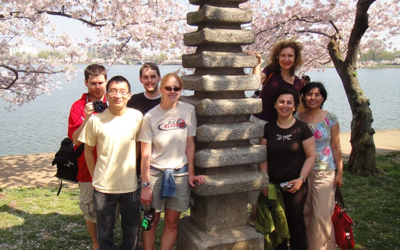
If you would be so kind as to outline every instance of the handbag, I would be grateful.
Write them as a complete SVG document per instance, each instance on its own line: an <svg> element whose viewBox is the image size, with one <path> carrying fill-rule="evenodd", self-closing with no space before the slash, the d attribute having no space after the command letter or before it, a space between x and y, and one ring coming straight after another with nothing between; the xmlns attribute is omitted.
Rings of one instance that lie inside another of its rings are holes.
<svg viewBox="0 0 400 250"><path fill-rule="evenodd" d="M352 227L353 221L347 213L346 214L343 198L339 186L336 187L335 199L336 201L334 211L331 219L334 227L336 243L340 249L344 250L345 249L354 249L354 237Z"/></svg>

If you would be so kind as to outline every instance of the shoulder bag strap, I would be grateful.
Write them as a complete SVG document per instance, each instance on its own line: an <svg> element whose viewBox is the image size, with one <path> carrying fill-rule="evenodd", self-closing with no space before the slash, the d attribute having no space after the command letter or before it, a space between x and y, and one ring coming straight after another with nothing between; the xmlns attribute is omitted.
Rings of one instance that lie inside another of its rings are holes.
<svg viewBox="0 0 400 250"><path fill-rule="evenodd" d="M83 143L75 150L74 155L75 159L78 159L79 157L82 153L84 149L84 145Z"/></svg>
<svg viewBox="0 0 400 250"><path fill-rule="evenodd" d="M263 92L264 88L271 77L272 77L273 73L272 71L267 78L263 83L261 91L259 96L261 96L262 92Z"/></svg>
<svg viewBox="0 0 400 250"><path fill-rule="evenodd" d="M61 180L58 192L57 191L57 195L58 197L60 193L62 188L62 180Z"/></svg>
<svg viewBox="0 0 400 250"><path fill-rule="evenodd" d="M335 199L336 201L340 206L343 210L345 210L345 206L342 194L341 193L340 187L338 185L336 186Z"/></svg>

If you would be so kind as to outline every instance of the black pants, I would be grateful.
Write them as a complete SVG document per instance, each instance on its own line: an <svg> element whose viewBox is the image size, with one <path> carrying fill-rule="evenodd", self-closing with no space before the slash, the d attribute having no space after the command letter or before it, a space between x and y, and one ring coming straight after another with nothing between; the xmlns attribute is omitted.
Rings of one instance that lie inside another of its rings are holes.
<svg viewBox="0 0 400 250"><path fill-rule="evenodd" d="M293 194L285 191L281 190L283 197L285 208L285 212L287 219L289 229L290 237L290 250L306 250L307 246L306 229L303 212L307 196L308 185L306 181L297 192ZM278 244L277 250L287 250L287 242L286 240L279 245Z"/></svg>
<svg viewBox="0 0 400 250"><path fill-rule="evenodd" d="M134 192L119 194L109 194L98 192L95 188L93 198L94 205L97 216L97 235L101 250L113 250L115 246L113 230L115 225L115 211L118 202L120 206L121 224L123 235L122 243L120 249L123 250L139 250L138 231L140 215L140 204L139 191L137 190Z"/></svg>

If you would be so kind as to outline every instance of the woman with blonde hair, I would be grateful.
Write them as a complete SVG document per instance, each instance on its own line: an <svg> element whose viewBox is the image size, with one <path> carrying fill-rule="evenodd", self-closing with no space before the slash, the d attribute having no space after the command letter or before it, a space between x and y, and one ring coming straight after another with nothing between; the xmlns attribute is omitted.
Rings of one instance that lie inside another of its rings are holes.
<svg viewBox="0 0 400 250"><path fill-rule="evenodd" d="M303 62L301 53L303 46L299 43L293 40L286 40L274 44L271 49L270 62L261 73L260 73L261 67L261 56L257 53L258 65L253 70L252 74L260 74L262 87L260 97L262 100L263 109L262 113L253 115L256 117L267 122L277 120L277 114L274 108L274 98L277 92L281 88L294 88L298 91L300 91L301 79L294 74L299 69Z"/></svg>
<svg viewBox="0 0 400 250"><path fill-rule="evenodd" d="M143 244L145 250L150 250L154 249L155 234L161 211L165 209L165 226L161 241L161 250L168 250L172 248L177 236L177 228L181 212L187 211L189 206L191 187L194 187L196 182L201 185L206 181L203 175L195 176L194 171L195 136L197 121L194 107L187 103L180 102L179 99L183 86L181 78L175 73L169 73L162 78L160 87L161 97L161 103L149 111L144 118L139 137L141 144L142 161L141 166L142 189L141 200L145 210L149 210L152 206L155 210L155 218L150 230L143 230Z"/></svg>

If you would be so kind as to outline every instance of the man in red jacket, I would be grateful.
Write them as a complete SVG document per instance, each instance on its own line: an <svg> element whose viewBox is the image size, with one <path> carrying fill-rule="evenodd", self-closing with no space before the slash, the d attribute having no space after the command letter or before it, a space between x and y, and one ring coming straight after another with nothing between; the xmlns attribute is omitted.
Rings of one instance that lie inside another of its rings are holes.
<svg viewBox="0 0 400 250"><path fill-rule="evenodd" d="M107 70L103 65L94 64L87 66L84 72L85 79L84 82L89 92L83 94L81 98L72 104L70 112L68 126L68 137L75 143L75 148L82 144L81 142L77 140L90 116L94 113L93 101L94 102L99 100L106 104L105 92L107 80ZM99 248L99 244L97 240L96 225L96 216L93 204L93 195L92 178L86 164L84 153L82 153L78 160L78 171L77 180L79 181L80 195L80 207L85 217L88 231L92 240L92 248L95 250Z"/></svg>

